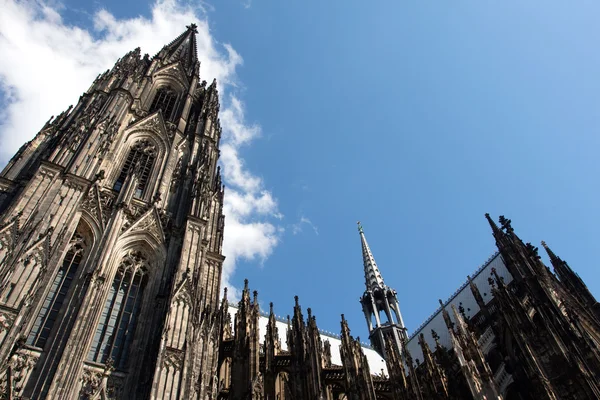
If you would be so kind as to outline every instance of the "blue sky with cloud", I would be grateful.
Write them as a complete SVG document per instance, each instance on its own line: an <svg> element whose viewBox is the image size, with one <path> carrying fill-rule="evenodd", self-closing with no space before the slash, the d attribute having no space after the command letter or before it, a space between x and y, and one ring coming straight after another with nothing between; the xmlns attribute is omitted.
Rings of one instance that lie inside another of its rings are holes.
<svg viewBox="0 0 600 400"><path fill-rule="evenodd" d="M587 0L577 4L554 1L502 2L400 2L223 0L219 2L96 2L83 6L78 1L19 2L0 0L0 79L1 94L0 159L1 163L48 118L73 103L96 75L113 64L117 57L137 46L152 54L183 30L192 19L200 23L201 73L206 79L219 78L223 104L221 117L226 133L222 157L227 187L226 249L228 253L228 284L239 288L246 276L264 304L274 301L277 314L291 313L295 294L305 308L311 306L321 329L339 331L339 313L345 313L355 334L367 338L358 299L364 289L359 238L355 223L360 219L386 283L398 290L404 319L410 331L415 328L481 264L496 250L484 213L509 216L519 236L537 245L543 239L583 277L595 295L600 296L600 284L595 251L599 236L598 150L600 143L600 51L600 4ZM71 81L62 92L57 77ZM19 116L33 112L33 117L23 121Z"/></svg>

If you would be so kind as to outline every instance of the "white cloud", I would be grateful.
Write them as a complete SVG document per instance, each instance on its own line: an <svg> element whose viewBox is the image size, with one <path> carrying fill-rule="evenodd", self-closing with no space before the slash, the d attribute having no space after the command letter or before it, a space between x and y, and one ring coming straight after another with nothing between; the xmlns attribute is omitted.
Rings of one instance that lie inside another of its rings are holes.
<svg viewBox="0 0 600 400"><path fill-rule="evenodd" d="M67 24L62 19L60 5L32 0L0 0L0 92L5 104L0 113L0 166L5 164L22 144L33 137L50 116L58 114L76 101L98 74L111 67L117 59L136 47L141 47L142 53L154 54L183 31L186 25L195 22L198 26L197 42L202 78L210 82L214 78L218 80L222 104L221 121L224 132L221 161L227 187L225 201L226 221L224 251L227 258L223 273L224 285L228 285L238 259L264 261L279 242L282 231L269 221L281 217L278 211L277 202L259 177L252 174L245 166L239 150L240 146L248 144L261 134L260 125L246 123L243 102L233 94L225 95L237 86L235 69L243 63L243 59L230 44L219 44L211 34L206 14L201 6L184 5L176 0L158 0L152 5L150 18L142 17L119 19L106 10L100 10L93 15L93 26L90 30Z"/></svg>
<svg viewBox="0 0 600 400"><path fill-rule="evenodd" d="M314 225L310 219L305 217L306 216L301 216L300 220L296 223L291 226L292 230L292 234L296 235L302 232L303 232L303 225L308 225L314 232L318 237L319 233L318 228L315 224Z"/></svg>

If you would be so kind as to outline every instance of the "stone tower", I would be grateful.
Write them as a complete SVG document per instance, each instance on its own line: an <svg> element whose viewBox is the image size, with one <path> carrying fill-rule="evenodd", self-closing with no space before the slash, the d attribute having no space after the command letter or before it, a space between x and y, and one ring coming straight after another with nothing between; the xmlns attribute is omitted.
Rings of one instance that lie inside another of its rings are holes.
<svg viewBox="0 0 600 400"><path fill-rule="evenodd" d="M369 338L373 347L386 362L394 393L399 397L407 396L416 400L422 400L419 382L415 373L413 360L406 346L408 342L407 330L403 322L396 291L385 284L382 276L368 244L361 224L358 221L358 229L361 241L366 290L360 300L369 331Z"/></svg>
<svg viewBox="0 0 600 400"><path fill-rule="evenodd" d="M75 106L48 121L37 135L19 150L0 174L0 387L5 398L42 399L141 399L156 398L215 399L217 387L215 375L221 329L220 290L224 218L222 211L224 189L217 164L221 131L218 118L219 104L216 82L200 81L196 46L196 26L192 24L154 57L141 56L139 48L123 56L111 70L99 75Z"/></svg>
<svg viewBox="0 0 600 400"><path fill-rule="evenodd" d="M385 284L382 276L368 244L361 224L358 221L358 229L361 241L366 290L360 300L366 320L369 333L369 338L373 347L384 359L388 358L387 337L391 338L391 343L397 348L400 354L402 354L403 342L407 341L406 329L403 322L397 297L397 292Z"/></svg>

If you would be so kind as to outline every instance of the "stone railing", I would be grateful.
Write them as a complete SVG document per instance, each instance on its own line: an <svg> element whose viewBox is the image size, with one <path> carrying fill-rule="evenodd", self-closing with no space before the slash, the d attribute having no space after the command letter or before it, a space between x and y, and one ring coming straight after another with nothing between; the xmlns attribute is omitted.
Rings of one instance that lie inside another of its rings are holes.
<svg viewBox="0 0 600 400"><path fill-rule="evenodd" d="M513 376L506 371L504 362L502 363L494 375L494 379L501 393L504 393L509 385L513 382Z"/></svg>
<svg viewBox="0 0 600 400"><path fill-rule="evenodd" d="M478 341L479 346L480 346L483 353L486 354L490 351L493 346L493 340L495 336L491 327L488 327L479 338Z"/></svg>

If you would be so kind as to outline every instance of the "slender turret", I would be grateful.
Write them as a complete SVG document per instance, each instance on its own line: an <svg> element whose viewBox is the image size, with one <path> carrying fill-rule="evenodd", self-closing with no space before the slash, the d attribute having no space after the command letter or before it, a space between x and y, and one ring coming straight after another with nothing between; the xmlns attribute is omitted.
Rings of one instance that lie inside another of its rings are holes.
<svg viewBox="0 0 600 400"><path fill-rule="evenodd" d="M573 271L569 265L554 253L544 241L541 242L549 257L555 272L561 282L564 284L565 288L585 306L590 307L600 315L600 307L597 301L578 274Z"/></svg>
<svg viewBox="0 0 600 400"><path fill-rule="evenodd" d="M369 330L371 344L385 360L386 356L386 343L385 336L391 336L393 343L400 349L399 354L402 354L402 337L407 341L405 329L400 310L396 291L386 285L368 244L361 224L358 221L358 229L361 241L366 290L360 300Z"/></svg>

